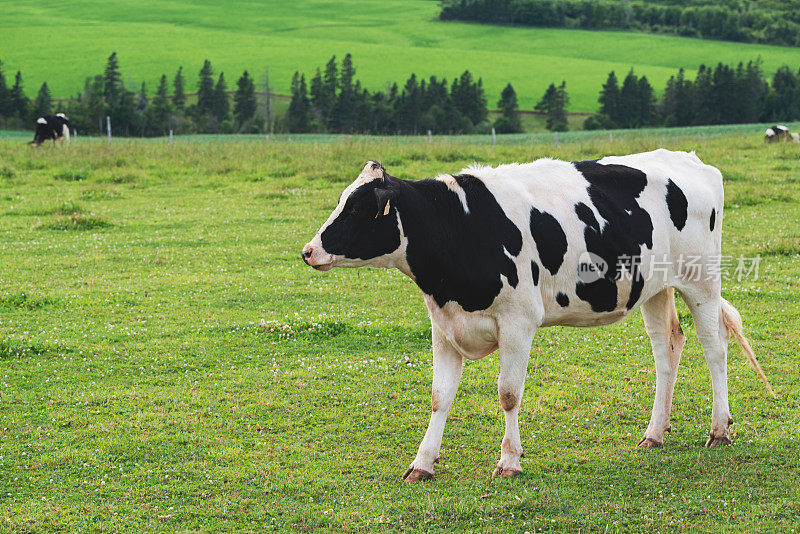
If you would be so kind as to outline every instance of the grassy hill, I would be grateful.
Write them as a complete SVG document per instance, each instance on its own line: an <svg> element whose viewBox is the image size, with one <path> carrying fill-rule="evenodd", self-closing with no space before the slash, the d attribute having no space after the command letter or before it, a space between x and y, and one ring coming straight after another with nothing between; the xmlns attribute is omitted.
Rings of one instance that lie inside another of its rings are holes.
<svg viewBox="0 0 800 534"><path fill-rule="evenodd" d="M60 3L37 0L1 0L0 5L0 56L7 72L21 69L30 97L45 79L56 97L75 94L88 74L100 72L110 51L117 50L127 84L135 86L144 79L152 91L161 73L171 75L182 64L191 82L206 57L232 81L246 68L257 74L269 66L274 90L287 94L292 73L297 69L310 74L333 54L353 53L360 78L371 89L383 88L388 81L402 81L410 74L455 76L467 68L484 78L489 104L493 107L503 86L511 81L519 94L521 107L530 110L551 81L566 80L572 101L571 111L594 111L598 90L609 70L626 71L631 67L648 76L658 89L679 66L694 70L700 63L735 62L762 57L764 69L770 73L783 64L800 67L800 49L699 40L668 36L631 33L491 26L437 21L438 2L427 0L345 0L334 3L311 0L280 2L273 0L233 0L222 3L209 0L123 0L115 2L88 0Z"/></svg>

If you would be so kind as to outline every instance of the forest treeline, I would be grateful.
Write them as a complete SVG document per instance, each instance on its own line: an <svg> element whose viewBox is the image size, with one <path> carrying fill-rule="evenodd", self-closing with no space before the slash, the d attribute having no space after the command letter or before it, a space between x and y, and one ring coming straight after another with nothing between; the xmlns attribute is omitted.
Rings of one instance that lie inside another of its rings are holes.
<svg viewBox="0 0 800 534"><path fill-rule="evenodd" d="M784 65L772 77L771 83L767 81L757 61L745 64L741 63L734 67L720 63L715 67L700 66L693 80L688 79L683 68L670 78L660 99L656 99L646 77L637 77L632 69L621 82L612 71L602 86L599 96L600 112L586 120L584 129L634 128L659 125L677 126L748 123L778 121L791 121L800 119L800 75Z"/></svg>
<svg viewBox="0 0 800 534"><path fill-rule="evenodd" d="M415 135L430 132L436 134L465 134L488 131L494 126L499 133L522 132L516 94L509 83L502 93L498 106L503 113L493 124L489 122L489 112L481 78L475 80L469 71L465 71L451 82L432 76L418 80L415 74L411 74L401 88L394 82L383 91L369 92L355 77L355 69L351 55L347 54L338 65L335 56L307 82L305 74L295 72L291 85L291 102L282 126L289 132L309 132L395 134Z"/></svg>
<svg viewBox="0 0 800 534"><path fill-rule="evenodd" d="M116 52L108 57L104 72L87 78L81 91L65 101L54 102L45 81L32 101L25 96L21 72L17 71L13 85L9 88L0 64L0 124L8 128L31 128L37 117L61 111L68 116L72 127L88 135L106 132L106 116L110 121L115 135L130 136L163 136L172 130L176 133L257 133L265 130L266 118L256 113L257 104L254 79L245 70L236 82L232 100L223 71L217 75L208 60L204 62L196 82L196 96L189 98L183 68L179 67L171 80L162 75L154 93L150 96L144 82L134 89L124 84Z"/></svg>
<svg viewBox="0 0 800 534"><path fill-rule="evenodd" d="M87 78L82 91L67 100L54 102L45 81L32 101L26 96L20 71L8 84L0 61L0 127L32 129L37 117L57 112L67 113L73 128L90 135L104 133L109 116L115 136L161 136L170 133L261 133L268 132L317 133L404 134L409 135L487 133L493 128L499 133L514 133L524 131L515 89L508 83L496 103L499 113L490 114L482 81L466 71L451 81L434 76L419 79L412 73L402 86L392 82L382 91L368 91L357 78L352 56L331 59L308 80L304 74L296 71L291 82L291 101L284 115L270 120L257 103L254 78L245 70L235 83L235 90L229 91L223 72L217 74L207 59L193 82L188 82L181 66L170 80L163 74L154 93L150 96L144 83L135 91L124 85L116 53L110 55L103 73ZM792 121L800 119L800 73L785 66L778 69L768 81L757 60L732 66L720 63L713 67L700 66L693 79L682 69L669 78L660 98L646 76L638 76L632 69L621 79L612 71L604 83L598 84L600 111L584 120L584 129L602 129ZM566 83L551 83L533 110L543 115L548 131L567 131L569 99ZM196 95L187 93L188 86L196 87Z"/></svg>
<svg viewBox="0 0 800 534"><path fill-rule="evenodd" d="M401 88L395 82L385 91L369 92L355 77L356 71L349 53L338 63L335 56L307 82L304 75L296 73L291 84L291 100L288 112L272 121L259 111L253 78L246 70L237 80L234 91L229 91L223 71L217 75L208 59L197 74L196 95L188 95L188 83L181 66L172 78L162 75L154 93L150 96L144 82L134 90L125 85L116 52L108 57L104 72L87 78L82 89L76 96L60 102L53 102L47 82L43 83L33 101L26 97L20 71L15 74L14 83L8 86L0 61L0 127L31 129L37 117L61 111L68 116L72 127L86 134L103 134L106 130L106 116L110 119L114 135L133 136L163 136L172 131L177 134L210 133L317 132L387 134L453 134L488 132L493 126L501 133L522 132L515 90L509 83L496 105L503 111L495 122L491 123L481 78L475 80L468 70L450 82L433 76L419 80L413 73Z"/></svg>
<svg viewBox="0 0 800 534"><path fill-rule="evenodd" d="M467 71L448 88L447 82L434 77L418 82L413 74L400 90L395 83L385 92L368 93L355 79L352 61L348 54L337 75L335 57L330 60L323 73L319 68L311 81L310 91L304 74L296 73L292 84L292 103L285 118L285 129L294 132L364 133L383 134L420 134L430 130L435 133L465 133L486 131L492 126L487 120L488 114L480 78L476 83ZM587 118L583 125L585 129L637 128L662 125L673 126L789 121L800 119L800 73L783 66L768 81L757 60L732 66L720 63L713 67L700 66L692 81L682 68L669 79L660 99L646 76L639 76L631 69L621 81L613 70L599 89L600 112ZM567 113L570 98L564 81L559 84L551 83L534 109L544 115L547 129L553 131L568 130ZM516 93L509 83L501 95L498 107L503 114L492 124L499 134L522 131Z"/></svg>
<svg viewBox="0 0 800 534"><path fill-rule="evenodd" d="M712 39L792 46L800 46L800 0L537 0L441 0L440 18L444 20L466 20L486 23L517 24L531 26L592 29L630 29Z"/></svg>

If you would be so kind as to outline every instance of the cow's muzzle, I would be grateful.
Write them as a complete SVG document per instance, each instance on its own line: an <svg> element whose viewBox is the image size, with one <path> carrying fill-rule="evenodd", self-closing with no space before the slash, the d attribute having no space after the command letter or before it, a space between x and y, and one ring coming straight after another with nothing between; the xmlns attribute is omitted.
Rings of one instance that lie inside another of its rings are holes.
<svg viewBox="0 0 800 534"><path fill-rule="evenodd" d="M332 269L333 256L319 249L314 247L310 243L304 247L301 253L301 259L308 265L320 271L326 271Z"/></svg>

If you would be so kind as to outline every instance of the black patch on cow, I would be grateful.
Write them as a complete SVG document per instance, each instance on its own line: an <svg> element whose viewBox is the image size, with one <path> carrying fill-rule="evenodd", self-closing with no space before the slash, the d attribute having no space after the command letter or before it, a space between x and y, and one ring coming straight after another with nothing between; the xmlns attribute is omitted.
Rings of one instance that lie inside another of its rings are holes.
<svg viewBox="0 0 800 534"><path fill-rule="evenodd" d="M556 296L556 300L558 304L562 307L567 307L569 304L569 298L566 294L562 292L558 292Z"/></svg>
<svg viewBox="0 0 800 534"><path fill-rule="evenodd" d="M404 232L408 239L406 257L417 284L425 294L431 295L440 308L450 301L457 302L466 312L488 309L502 289L502 275L512 287L516 287L519 281L516 266L512 258L520 254L522 246L522 235L519 228L508 218L499 203L481 180L469 175L455 175L454 179L464 191L469 210L466 214L457 195L440 181L428 179L415 182L399 180L397 205Z"/></svg>
<svg viewBox="0 0 800 534"><path fill-rule="evenodd" d="M685 227L688 213L688 204L686 196L680 188L669 178L667 184L666 200L671 220L676 228L680 231Z"/></svg>
<svg viewBox="0 0 800 534"><path fill-rule="evenodd" d="M531 261L531 269L534 285L538 285L539 281L539 268L538 264L534 261Z"/></svg>
<svg viewBox="0 0 800 534"><path fill-rule="evenodd" d="M716 213L714 208L712 208L709 224L710 230L712 232L714 231L715 225Z"/></svg>
<svg viewBox="0 0 800 534"><path fill-rule="evenodd" d="M530 213L530 230L537 247L541 263L553 276L557 273L563 262L564 256L567 250L567 240L565 232L557 220L553 216L546 212L541 212L533 206Z"/></svg>
<svg viewBox="0 0 800 534"><path fill-rule="evenodd" d="M618 297L618 280L624 276L631 279L631 287L626 306L630 310L640 298L644 283L640 270L640 256L642 246L652 249L653 224L650 215L640 207L636 200L647 185L647 178L644 172L627 166L614 164L603 165L592 160L572 163L589 183L587 190L593 206L605 221L603 229L589 206L580 202L575 205L576 216L585 224L584 235L587 251L603 259L608 268L602 278L589 283L578 281L575 288L577 297L588 302L594 312L608 312L616 309Z"/></svg>
<svg viewBox="0 0 800 534"><path fill-rule="evenodd" d="M396 188L381 180L373 180L355 189L347 199L342 212L321 234L322 245L326 252L347 257L347 258L367 260L393 252L400 246L400 231L398 226L395 208L392 204L392 198L396 198ZM386 200L391 205L388 215L382 215Z"/></svg>

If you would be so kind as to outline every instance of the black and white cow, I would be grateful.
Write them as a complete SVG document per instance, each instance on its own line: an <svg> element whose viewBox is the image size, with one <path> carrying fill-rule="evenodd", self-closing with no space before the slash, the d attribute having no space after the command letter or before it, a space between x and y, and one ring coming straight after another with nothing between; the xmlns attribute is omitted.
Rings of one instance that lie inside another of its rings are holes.
<svg viewBox="0 0 800 534"><path fill-rule="evenodd" d="M47 140L52 140L55 147L56 140L60 140L62 147L65 141L69 144L70 135L69 130L70 125L69 120L64 113L58 113L55 115L46 115L37 119L34 140L29 144L39 146Z"/></svg>
<svg viewBox="0 0 800 534"><path fill-rule="evenodd" d="M691 153L660 151L572 163L548 159L496 167L472 166L458 173L414 182L389 175L379 163L368 161L356 180L344 190L334 211L302 253L303 261L321 272L336 267L394 267L413 279L422 291L432 324L433 363L432 414L418 453L403 477L408 481L430 478L439 453L446 418L458 387L464 358L475 361L498 349L500 357L499 400L505 414L505 432L495 476L520 474L521 443L517 419L532 342L537 328L556 325L594 326L618 322L640 307L655 359L657 378L651 421L638 445L648 448L660 446L669 427L672 398L684 337L676 312L673 289L677 289L691 311L711 374L713 389L712 421L707 447L731 443L726 367L728 339L734 334L766 384L766 380L744 337L740 315L721 295L720 259L723 192L721 173Z"/></svg>
<svg viewBox="0 0 800 534"><path fill-rule="evenodd" d="M777 141L783 141L788 140L790 136L788 127L781 125L775 125L765 130L765 142L769 143Z"/></svg>

